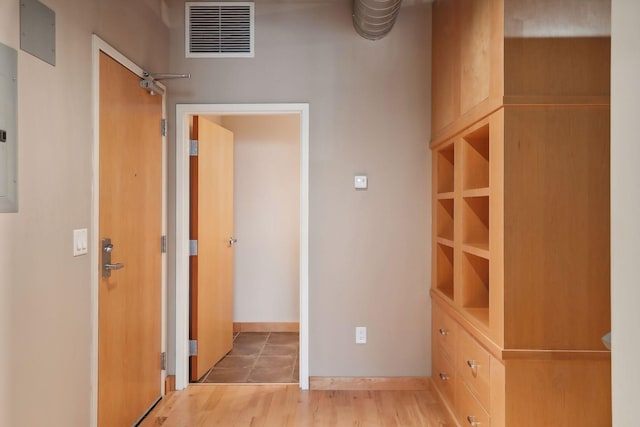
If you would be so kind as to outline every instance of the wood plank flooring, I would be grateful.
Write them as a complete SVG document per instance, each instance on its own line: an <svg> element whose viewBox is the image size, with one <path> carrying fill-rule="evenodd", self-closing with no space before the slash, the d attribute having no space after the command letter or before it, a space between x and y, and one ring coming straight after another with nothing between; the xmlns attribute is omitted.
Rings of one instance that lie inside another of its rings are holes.
<svg viewBox="0 0 640 427"><path fill-rule="evenodd" d="M172 393L165 397L139 426L144 427L179 427L222 426L282 427L315 426L321 427L362 426L386 426L409 427L413 426L436 427L455 426L448 420L446 410L439 402L433 390L403 391L325 391L315 390L302 392L297 384L281 385L192 385L186 390Z"/></svg>

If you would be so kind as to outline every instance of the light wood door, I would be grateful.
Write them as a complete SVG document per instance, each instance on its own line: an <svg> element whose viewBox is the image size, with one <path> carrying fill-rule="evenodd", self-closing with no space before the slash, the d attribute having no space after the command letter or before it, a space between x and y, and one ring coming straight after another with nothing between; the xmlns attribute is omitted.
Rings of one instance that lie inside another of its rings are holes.
<svg viewBox="0 0 640 427"><path fill-rule="evenodd" d="M99 239L110 238L113 244L112 263L124 263L124 268L112 272L110 278L102 278L102 267L99 273L99 325L98 422L100 427L120 427L133 425L161 396L161 284L162 146L160 123L162 115L162 99L158 96L152 96L139 86L139 77L105 54L101 52L100 65ZM103 250L101 244L99 250L101 267Z"/></svg>
<svg viewBox="0 0 640 427"><path fill-rule="evenodd" d="M198 155L191 157L191 212L190 239L199 241L197 255L191 257L191 314L190 339L198 342L198 355L191 357L190 379L195 382L231 350L233 342L233 244L231 240L233 235L233 133L201 116L195 116L193 120L191 140L198 140Z"/></svg>

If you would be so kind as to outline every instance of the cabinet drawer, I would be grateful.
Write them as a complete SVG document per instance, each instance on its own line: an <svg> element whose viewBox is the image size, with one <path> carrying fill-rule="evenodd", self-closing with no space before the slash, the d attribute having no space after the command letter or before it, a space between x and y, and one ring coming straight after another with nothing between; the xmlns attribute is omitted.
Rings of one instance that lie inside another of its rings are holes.
<svg viewBox="0 0 640 427"><path fill-rule="evenodd" d="M469 334L460 327L459 333L458 350L456 360L456 367L460 377L464 379L474 393L485 407L490 407L490 354L480 346L480 344Z"/></svg>
<svg viewBox="0 0 640 427"><path fill-rule="evenodd" d="M439 306L434 304L432 307L432 338L434 351L439 346L445 350L452 359L455 357L456 341L458 330L458 324Z"/></svg>
<svg viewBox="0 0 640 427"><path fill-rule="evenodd" d="M462 379L458 377L456 384L457 392L456 414L459 420L461 426L470 427L490 427L490 416L481 403L476 399Z"/></svg>
<svg viewBox="0 0 640 427"><path fill-rule="evenodd" d="M435 384L445 397L451 406L455 406L455 382L456 376L453 362L445 352L440 348L435 348L433 351L433 364L432 371Z"/></svg>

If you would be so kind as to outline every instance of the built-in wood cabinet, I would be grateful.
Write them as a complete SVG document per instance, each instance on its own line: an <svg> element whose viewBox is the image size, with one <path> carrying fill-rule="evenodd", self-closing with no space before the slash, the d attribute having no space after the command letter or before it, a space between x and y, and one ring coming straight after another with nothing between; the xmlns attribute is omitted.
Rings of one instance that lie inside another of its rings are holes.
<svg viewBox="0 0 640 427"><path fill-rule="evenodd" d="M539 104L587 104L608 102L610 90L610 0L565 0L556 2L519 0L435 0L433 5L432 60L432 140L439 141L447 138L467 127L504 105Z"/></svg>
<svg viewBox="0 0 640 427"><path fill-rule="evenodd" d="M576 424L596 427L611 425L610 353L601 342L601 337L610 330L609 105L610 38L606 30L607 17L593 16L585 23L585 3L577 0L562 2L533 2L522 0L436 0L433 6L432 136L433 202L432 300L433 304L433 379L437 390L460 425L493 426L563 426ZM593 1L589 13L608 14L607 1Z"/></svg>

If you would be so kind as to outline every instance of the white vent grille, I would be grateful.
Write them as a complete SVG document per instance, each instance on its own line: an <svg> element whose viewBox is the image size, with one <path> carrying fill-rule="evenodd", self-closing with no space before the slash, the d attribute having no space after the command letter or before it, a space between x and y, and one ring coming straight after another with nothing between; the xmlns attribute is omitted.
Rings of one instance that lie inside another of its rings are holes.
<svg viewBox="0 0 640 427"><path fill-rule="evenodd" d="M186 30L185 39L186 57L199 58L248 57L254 57L254 2L187 2L185 14L186 20L185 26Z"/></svg>

